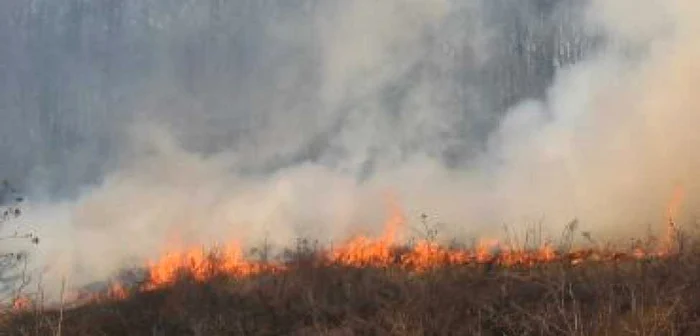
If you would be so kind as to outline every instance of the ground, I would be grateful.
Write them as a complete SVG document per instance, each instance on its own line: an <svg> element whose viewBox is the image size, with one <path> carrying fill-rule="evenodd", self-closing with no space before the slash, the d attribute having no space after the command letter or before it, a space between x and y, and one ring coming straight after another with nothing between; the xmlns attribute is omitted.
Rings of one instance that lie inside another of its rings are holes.
<svg viewBox="0 0 700 336"><path fill-rule="evenodd" d="M288 269L265 271L245 277L216 273L202 281L184 271L173 284L146 291L134 288L127 297L121 299L105 297L80 306L49 309L34 308L5 313L2 324L6 334L14 335L53 335L59 333L65 335L406 335L700 335L700 250L693 245L676 254L660 257L582 262L574 265L568 260L524 266L507 266L490 263L447 265L419 273L394 265L360 267L316 262L313 258L300 259L288 264Z"/></svg>

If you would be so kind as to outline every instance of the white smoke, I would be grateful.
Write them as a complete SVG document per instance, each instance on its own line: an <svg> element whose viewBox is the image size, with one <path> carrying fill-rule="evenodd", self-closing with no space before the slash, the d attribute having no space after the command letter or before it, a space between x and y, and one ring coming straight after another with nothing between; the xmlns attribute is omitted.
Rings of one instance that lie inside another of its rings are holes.
<svg viewBox="0 0 700 336"><path fill-rule="evenodd" d="M267 28L282 44L302 44L320 64L303 89L295 87L306 63L285 65L268 92L251 92L249 108L260 115L260 123L252 123L245 140L228 147L217 142L217 151L201 152L191 149L202 129L217 131L216 120L198 120L197 104L181 97L166 107L160 102L147 105L156 112L137 120L148 120L132 131L134 140L125 146L119 164L99 185L86 189L77 199L59 203L35 203L27 219L39 228L42 239L35 261L47 267L46 284L67 275L75 286L104 279L124 266L135 266L175 246L235 241L254 246L267 236L274 244L289 245L298 235L336 242L361 231L381 231L385 208L384 192L394 193L411 221L424 211L446 223L444 236L497 235L503 222L516 226L541 217L555 230L576 217L587 229L606 235L637 234L661 222L673 189L680 183L691 196L700 186L692 176L700 167L700 156L693 153L700 137L693 127L700 122L700 100L692 91L700 82L699 25L693 16L700 8L690 0L654 1L592 1L586 22L604 37L602 48L582 61L558 71L544 99L527 99L509 110L489 139L487 147L468 168L449 168L438 155L460 138L454 127L460 120L465 94L479 107L479 97L461 89L451 71L457 68L455 57L477 68L490 56L488 28L476 19L484 7L437 0L404 1L347 1L318 8L312 32L294 31L294 22L284 22ZM285 105L295 94L315 89L313 104ZM441 38L450 41L447 56L442 45ZM692 210L692 196L684 204L688 214ZM465 24L455 24L465 16L475 18ZM304 34L314 35L313 42L298 37ZM277 167L263 175L266 165ZM477 70L464 76L479 76ZM151 126L153 121L169 126Z"/></svg>
<svg viewBox="0 0 700 336"><path fill-rule="evenodd" d="M686 210L691 212L692 196L699 185L692 176L698 167L698 156L691 150L698 142L698 136L690 128L700 120L700 100L693 96L692 90L698 79L698 26L691 14L698 7L691 1L680 0L667 2L634 2L630 1L594 2L591 8L591 22L600 24L610 42L598 55L559 74L545 101L522 104L509 113L496 137L497 153L503 156L502 173L498 176L499 192L510 201L503 205L504 212L516 215L529 211L542 214L558 223L577 217L594 230L607 234L639 234L649 225L660 228L674 189L681 186L691 197L685 201Z"/></svg>

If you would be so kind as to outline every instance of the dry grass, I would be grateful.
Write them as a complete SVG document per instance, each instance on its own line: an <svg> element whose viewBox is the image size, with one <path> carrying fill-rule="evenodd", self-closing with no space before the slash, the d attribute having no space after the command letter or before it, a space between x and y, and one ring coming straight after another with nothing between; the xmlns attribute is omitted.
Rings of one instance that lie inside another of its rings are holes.
<svg viewBox="0 0 700 336"><path fill-rule="evenodd" d="M424 274L415 274L395 268L354 268L299 262L288 271L277 274L263 274L244 280L219 275L204 283L197 283L185 274L169 288L147 293L137 293L122 301L102 301L63 311L55 310L38 310L5 314L2 324L6 334L14 335L53 335L58 333L59 319L62 335L354 335L662 335L700 335L700 249L689 248L681 254L661 260L594 262L573 266L564 263L544 265L521 269L493 267L488 265L444 267Z"/></svg>

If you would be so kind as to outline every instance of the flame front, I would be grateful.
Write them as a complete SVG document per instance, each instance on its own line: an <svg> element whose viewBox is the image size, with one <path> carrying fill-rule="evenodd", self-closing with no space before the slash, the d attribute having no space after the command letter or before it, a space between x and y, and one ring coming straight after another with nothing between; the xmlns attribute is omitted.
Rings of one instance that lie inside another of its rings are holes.
<svg viewBox="0 0 700 336"><path fill-rule="evenodd" d="M669 254L673 249L674 245L676 245L678 238L677 216L685 197L685 190L681 185L675 187L672 197L667 206L666 213L667 224L666 227L666 234L663 243L662 249L658 254Z"/></svg>
<svg viewBox="0 0 700 336"><path fill-rule="evenodd" d="M33 302L29 297L25 296L20 296L16 298L15 298L12 303L12 309L18 311L25 311L31 309Z"/></svg>
<svg viewBox="0 0 700 336"><path fill-rule="evenodd" d="M332 252L328 258L335 263L354 266L379 266L391 264L393 261L393 256L392 249L395 243L397 232L403 227L405 220L400 208L390 197L388 202L391 213L389 220L385 223L384 234L380 239L372 239L362 236L356 237Z"/></svg>
<svg viewBox="0 0 700 336"><path fill-rule="evenodd" d="M502 244L496 239L481 239L473 248L449 248L429 240L420 240L409 246L402 246L398 243L398 235L405 226L405 218L398 204L390 200L388 219L385 223L383 233L378 237L358 236L331 250L318 254L318 260L320 264L350 267L398 268L412 272L420 273L447 266L470 265L494 265L504 267L528 267L556 263L575 265L588 261L636 260L651 257L659 257L668 255L668 250L648 252L638 246L629 252L623 253L598 248L569 251L557 251L549 242L535 248L521 248ZM200 247L185 249L179 252L170 252L157 259L147 263L147 275L145 283L138 286L137 291L150 291L166 288L185 276L197 282L205 282L219 275L238 278L250 277L266 272L282 272L295 266L282 261L264 262L256 261L246 258L241 245L235 241L209 250ZM678 188L668 208L669 226L675 229L674 219L683 197L682 189ZM107 298L112 299L122 299L128 297L130 291L126 285L117 283L108 288ZM19 301L15 306L23 306L25 302Z"/></svg>
<svg viewBox="0 0 700 336"><path fill-rule="evenodd" d="M144 288L148 290L154 290L171 284L184 274L193 277L195 281L205 281L216 275L223 275L241 277L250 276L266 270L280 269L281 265L269 265L252 261L246 260L243 251L238 243L234 242L222 247L217 247L210 251L200 248L194 248L181 253L169 253L160 259L149 263L148 270L148 281Z"/></svg>
<svg viewBox="0 0 700 336"><path fill-rule="evenodd" d="M321 254L321 263L351 267L396 267L417 272L422 272L449 265L490 264L507 267L518 266L531 266L556 262L566 262L575 265L587 260L639 259L663 254L646 252L640 248L628 253L588 249L572 251L558 251L548 242L537 248L517 248L501 244L498 240L488 239L481 240L472 248L448 248L434 242L426 240L418 241L410 247L402 247L397 244L397 234L405 226L405 217L395 202L389 202L390 215L384 226L383 234L376 238L358 236L331 250ZM184 273L189 275L196 281L205 281L218 274L237 277L247 277L266 271L283 271L289 266L281 262L265 263L250 260L245 257L242 249L238 243L232 243L223 247L215 248L212 253L198 247L179 253L168 253L158 260L150 262L148 268L148 280L143 289L152 290L164 287L174 282Z"/></svg>

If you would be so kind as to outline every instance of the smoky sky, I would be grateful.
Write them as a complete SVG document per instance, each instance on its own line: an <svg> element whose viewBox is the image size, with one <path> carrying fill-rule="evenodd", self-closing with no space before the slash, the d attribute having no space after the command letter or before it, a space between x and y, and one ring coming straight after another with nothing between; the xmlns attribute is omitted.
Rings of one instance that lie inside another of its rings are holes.
<svg viewBox="0 0 700 336"><path fill-rule="evenodd" d="M30 193L23 219L42 237L41 244L32 247L33 268L44 273L43 283L58 293L63 275L71 277L74 287L106 279L125 267L136 267L174 249L234 242L249 247L265 241L282 248L302 236L328 243L382 231L388 197L406 217L406 230L425 213L440 222L441 241L498 236L504 224L522 233L534 222L558 232L576 217L580 226L603 240L643 236L666 227L669 201L680 189L686 196L678 207L678 224L696 217L699 159L697 154L700 101L693 89L699 86L697 0L538 1L530 0L360 0L294 1L152 0L36 0L0 2L0 175Z"/></svg>
<svg viewBox="0 0 700 336"><path fill-rule="evenodd" d="M238 152L242 174L269 174L284 167L309 162L353 170L359 182L371 176L389 150L399 162L418 152L436 158L453 168L469 166L509 108L526 98L542 98L559 68L576 62L595 49L595 35L580 24L583 1L507 0L452 2L454 8L440 24L420 30L411 50L413 55L394 75L375 86L364 89L362 80L348 80L334 97L322 94L328 85L323 64L327 43L342 43L342 35L331 36L341 12L346 11L342 1L285 0L281 1L145 0L32 0L0 2L0 176L20 186L55 197L73 196L84 186L99 183L124 153L128 125L148 121L168 126L187 149L205 154L226 150ZM449 120L439 127L407 127L417 118L406 110L416 85L427 81L444 83L435 94L444 110L430 118ZM358 131L357 119L386 127L376 132L390 133L393 128L406 129L408 134L368 141L358 148L350 148L339 138ZM367 112L367 100L380 105L381 115ZM357 156L347 165L343 161L350 155Z"/></svg>

